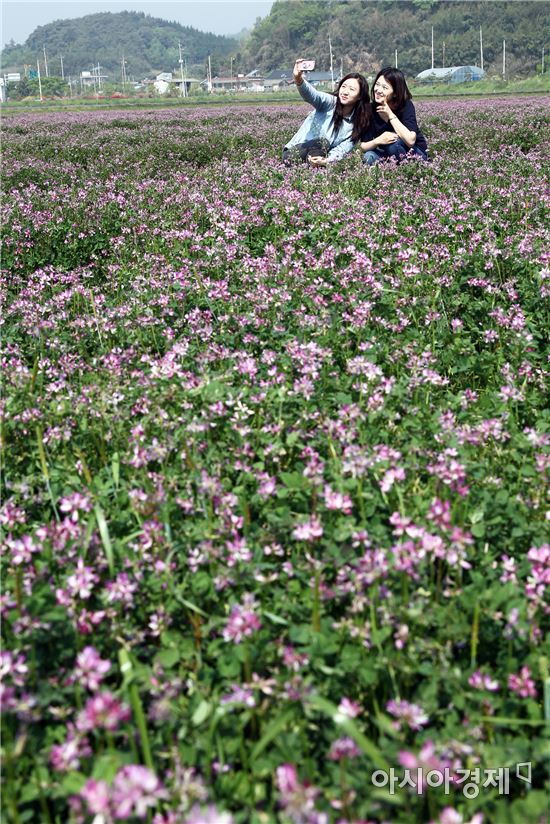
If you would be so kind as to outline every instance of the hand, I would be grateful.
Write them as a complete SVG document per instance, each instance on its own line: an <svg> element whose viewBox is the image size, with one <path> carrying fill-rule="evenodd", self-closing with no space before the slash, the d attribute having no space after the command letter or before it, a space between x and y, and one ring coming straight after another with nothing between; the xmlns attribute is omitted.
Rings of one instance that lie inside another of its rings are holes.
<svg viewBox="0 0 550 824"><path fill-rule="evenodd" d="M314 156L308 155L307 161L310 165L318 167L322 167L326 166L328 162L326 157L320 156Z"/></svg>
<svg viewBox="0 0 550 824"><path fill-rule="evenodd" d="M301 85L303 78L303 74L301 68L302 63L305 58L296 59L293 70L293 74L296 85Z"/></svg>
<svg viewBox="0 0 550 824"><path fill-rule="evenodd" d="M377 139L378 145L387 145L392 143L399 139L397 133L385 131Z"/></svg>
<svg viewBox="0 0 550 824"><path fill-rule="evenodd" d="M392 110L385 99L384 102L380 104L377 104L376 110L378 115L386 122L388 122L389 118L394 114Z"/></svg>

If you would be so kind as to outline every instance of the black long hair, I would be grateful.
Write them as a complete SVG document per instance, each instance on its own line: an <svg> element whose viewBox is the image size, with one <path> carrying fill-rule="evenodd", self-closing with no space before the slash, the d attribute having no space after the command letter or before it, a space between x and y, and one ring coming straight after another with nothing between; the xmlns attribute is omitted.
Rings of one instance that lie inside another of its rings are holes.
<svg viewBox="0 0 550 824"><path fill-rule="evenodd" d="M352 141L357 142L369 126L371 115L370 97L368 83L365 77L359 73L349 73L341 79L335 92L336 100L332 121L333 133L336 135L339 131L344 118L343 107L338 97L340 89L343 83L350 79L355 79L359 82L360 93L352 112L352 121L353 125L352 136Z"/></svg>
<svg viewBox="0 0 550 824"><path fill-rule="evenodd" d="M373 102L374 100L374 86L381 76L392 85L393 91L392 95L388 98L387 102L392 111L397 112L401 111L409 100L411 100L412 96L405 79L403 72L393 67L389 66L381 69L378 73L375 79L372 87L373 91Z"/></svg>

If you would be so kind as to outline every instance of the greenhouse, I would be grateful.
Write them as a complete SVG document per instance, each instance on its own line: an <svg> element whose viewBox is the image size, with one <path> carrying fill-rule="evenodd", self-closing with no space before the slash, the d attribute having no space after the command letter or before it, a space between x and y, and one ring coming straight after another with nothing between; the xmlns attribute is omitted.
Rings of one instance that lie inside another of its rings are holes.
<svg viewBox="0 0 550 824"><path fill-rule="evenodd" d="M422 71L416 76L416 80L427 83L461 83L482 80L485 76L485 71L477 66L469 65L464 66L443 68L433 68Z"/></svg>

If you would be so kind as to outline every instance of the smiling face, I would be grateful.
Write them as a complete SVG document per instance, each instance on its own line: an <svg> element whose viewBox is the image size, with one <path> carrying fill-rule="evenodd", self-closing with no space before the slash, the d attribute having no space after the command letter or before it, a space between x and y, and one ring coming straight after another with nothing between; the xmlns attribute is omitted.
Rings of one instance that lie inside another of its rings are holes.
<svg viewBox="0 0 550 824"><path fill-rule="evenodd" d="M394 91L393 86L382 76L380 76L375 83L373 91L375 104L379 105L391 99Z"/></svg>
<svg viewBox="0 0 550 824"><path fill-rule="evenodd" d="M338 97L341 104L345 107L352 108L360 96L360 85L358 80L354 78L348 78L342 82L338 92Z"/></svg>

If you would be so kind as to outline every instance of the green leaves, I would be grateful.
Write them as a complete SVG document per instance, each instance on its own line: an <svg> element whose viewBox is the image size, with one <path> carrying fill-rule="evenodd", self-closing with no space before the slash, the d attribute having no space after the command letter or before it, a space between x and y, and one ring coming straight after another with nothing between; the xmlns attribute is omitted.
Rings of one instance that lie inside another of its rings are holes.
<svg viewBox="0 0 550 824"><path fill-rule="evenodd" d="M93 118L88 166L67 165L72 146L76 160L85 152L80 121L35 122L45 151L38 164L28 133L10 132L7 163L43 173L8 194L10 257L4 361L6 408L2 461L3 613L7 803L10 814L20 792L22 820L67 820L67 801L90 778L112 783L123 766L150 765L169 794L157 811L186 817L203 791L218 811L232 810L237 824L272 824L285 816L276 770L289 770L319 812L354 820L436 820L451 800L431 790L427 800L405 789L397 796L369 784L369 773L424 756L463 765L544 761L550 704L543 587L546 564L545 470L550 419L544 407L543 210L532 200L547 155L535 148L528 159L512 150L478 151L473 174L471 157L453 151L481 134L479 112L489 113L496 136L509 126L506 104L479 101L473 109L430 103L441 154L435 163L385 167L367 176L357 156L327 173L271 163L281 135L295 123L296 109L262 107L249 154L229 155L250 138L251 111L153 113ZM466 821L477 812L500 822L497 793L452 802ZM131 706L132 722L110 729L105 707L123 701ZM537 791L515 787L508 807L524 813ZM534 99L521 101L525 122L542 106ZM81 731L95 711L93 729Z"/></svg>
<svg viewBox="0 0 550 824"><path fill-rule="evenodd" d="M308 702L311 707L319 711L350 736L354 740L364 753L377 768L385 771L389 771L390 765L376 745L363 734L356 723L353 719L345 715L334 705L322 697L314 695L310 697Z"/></svg>
<svg viewBox="0 0 550 824"><path fill-rule="evenodd" d="M114 576L114 555L108 528L104 513L99 504L94 505L94 512L104 550L110 573Z"/></svg>

